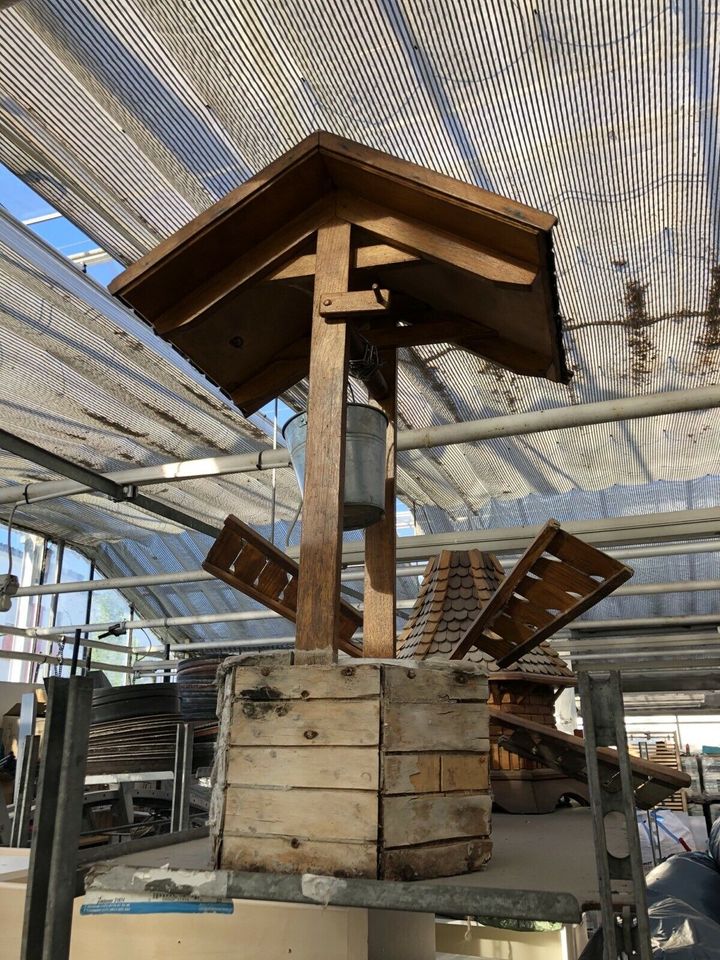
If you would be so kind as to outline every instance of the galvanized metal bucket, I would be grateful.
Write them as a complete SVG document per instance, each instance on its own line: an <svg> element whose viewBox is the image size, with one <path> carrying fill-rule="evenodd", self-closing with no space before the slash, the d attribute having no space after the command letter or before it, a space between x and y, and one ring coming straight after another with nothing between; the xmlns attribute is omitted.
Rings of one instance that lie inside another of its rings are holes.
<svg viewBox="0 0 720 960"><path fill-rule="evenodd" d="M380 409L363 404L351 404L347 406L346 450L343 519L343 530L363 529L382 519L384 515L385 491L385 465L387 417ZM307 422L307 413L303 412L290 419L283 428L282 434L287 444L301 493L304 489L304 480Z"/></svg>

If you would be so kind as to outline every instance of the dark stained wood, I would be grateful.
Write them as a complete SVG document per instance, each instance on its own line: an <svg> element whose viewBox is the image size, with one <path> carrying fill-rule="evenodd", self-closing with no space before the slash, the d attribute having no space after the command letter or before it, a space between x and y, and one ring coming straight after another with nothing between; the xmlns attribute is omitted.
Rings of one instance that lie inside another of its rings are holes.
<svg viewBox="0 0 720 960"><path fill-rule="evenodd" d="M475 645L488 651L496 658L500 670L505 668L605 597L633 575L632 569L562 530L556 520L550 520L545 526L467 629L451 653L451 659L461 659ZM552 569L552 579L546 591L543 577Z"/></svg>
<svg viewBox="0 0 720 960"><path fill-rule="evenodd" d="M353 291L374 281L394 296L405 292L427 308L429 317L468 323L448 341L517 372L563 381L567 379L558 323L550 232L556 220L551 216L326 133L315 134L162 243L113 282L111 289L223 388L230 392L247 415L309 374L309 353L282 356L289 346L309 344L313 310L310 282L316 268L315 235L317 226L335 213L360 225L349 266L356 273L348 289ZM424 330L418 328L383 346L417 344ZM430 343L438 342L439 330L426 327ZM268 385L264 391L255 380L260 375Z"/></svg>
<svg viewBox="0 0 720 960"><path fill-rule="evenodd" d="M222 531L202 565L205 570L234 588L278 613L292 622L296 621L299 567L296 562L250 527L231 514L226 519ZM337 641L338 648L355 657L360 657L360 648L351 642L351 637L362 624L362 615L350 604L341 599Z"/></svg>
<svg viewBox="0 0 720 960"><path fill-rule="evenodd" d="M585 745L583 739L490 706L489 711L491 719L512 730L512 734L502 738L502 748L560 770L568 776L586 781ZM689 786L691 778L683 772L630 756L636 804L644 810L658 804L679 789ZM619 772L616 750L600 746L597 750L602 782L617 780Z"/></svg>
<svg viewBox="0 0 720 960"><path fill-rule="evenodd" d="M321 299L325 290L347 290L349 277L351 227L348 223L335 220L320 228L317 239L315 287L311 341L310 370L302 529L300 551L300 569L296 629L296 662L301 664L334 660L337 656L335 644L340 616L340 571L342 551L342 525L345 453L348 332L345 324L327 325L320 312Z"/></svg>
<svg viewBox="0 0 720 960"><path fill-rule="evenodd" d="M397 363L396 351L392 350L381 354L382 370L388 389L388 395L379 405L388 417L386 437L385 486L385 513L383 519L369 527L365 533L365 555L363 657L395 658L396 628L396 442L397 434L396 419Z"/></svg>

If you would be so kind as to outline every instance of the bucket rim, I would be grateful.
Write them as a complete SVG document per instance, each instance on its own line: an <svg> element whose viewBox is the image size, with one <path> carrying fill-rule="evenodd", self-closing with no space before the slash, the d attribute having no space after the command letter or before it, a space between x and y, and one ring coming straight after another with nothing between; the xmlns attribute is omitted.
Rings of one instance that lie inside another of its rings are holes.
<svg viewBox="0 0 720 960"><path fill-rule="evenodd" d="M383 410L379 407L364 403L347 402L347 408L365 408L381 415L387 424L389 424L389 419ZM286 431L290 425L293 422L300 417L307 414L307 409L305 409L292 416L282 427L281 432L283 439L286 439Z"/></svg>

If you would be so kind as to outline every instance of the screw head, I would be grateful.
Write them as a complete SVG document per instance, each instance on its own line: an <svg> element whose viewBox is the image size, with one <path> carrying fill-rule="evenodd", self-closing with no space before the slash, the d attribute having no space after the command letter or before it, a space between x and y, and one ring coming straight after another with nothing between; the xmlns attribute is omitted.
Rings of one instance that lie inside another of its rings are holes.
<svg viewBox="0 0 720 960"><path fill-rule="evenodd" d="M323 305L326 306L330 306L332 303L332 299L328 298L327 298L323 300Z"/></svg>

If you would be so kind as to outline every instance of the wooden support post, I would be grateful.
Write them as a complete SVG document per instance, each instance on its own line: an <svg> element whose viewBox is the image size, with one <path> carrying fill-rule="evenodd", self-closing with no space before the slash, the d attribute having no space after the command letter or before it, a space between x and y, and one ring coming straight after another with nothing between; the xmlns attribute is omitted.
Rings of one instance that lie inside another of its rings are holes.
<svg viewBox="0 0 720 960"><path fill-rule="evenodd" d="M395 658L396 629L396 439L397 435L396 412L397 351L393 349L381 352L382 370L389 388L388 397L378 404L389 418L386 440L385 517L367 529L365 536L365 556L363 650L363 657Z"/></svg>
<svg viewBox="0 0 720 960"><path fill-rule="evenodd" d="M346 377L348 332L346 324L328 325L321 314L322 296L327 291L342 291L348 288L350 256L350 224L342 221L331 221L318 228L309 378L308 422L296 629L295 663L315 663L335 661L339 621L346 419Z"/></svg>

